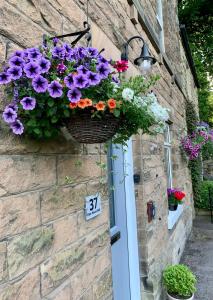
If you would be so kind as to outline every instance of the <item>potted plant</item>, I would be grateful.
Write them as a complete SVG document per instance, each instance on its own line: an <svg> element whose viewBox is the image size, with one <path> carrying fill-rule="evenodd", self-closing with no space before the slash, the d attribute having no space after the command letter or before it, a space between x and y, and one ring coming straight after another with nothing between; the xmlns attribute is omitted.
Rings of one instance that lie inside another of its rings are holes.
<svg viewBox="0 0 213 300"><path fill-rule="evenodd" d="M185 195L186 194L178 189L174 188L170 188L168 189L167 190L168 200L169 210L172 211L178 210L177 209L177 208L179 204L183 204L183 201L182 201L185 196Z"/></svg>
<svg viewBox="0 0 213 300"><path fill-rule="evenodd" d="M169 119L168 110L159 104L156 97L153 93L148 92L159 76L154 76L147 80L141 76L137 76L126 81L119 80L120 74L128 69L128 61L113 61L105 59L97 48L87 47L72 47L66 43L60 43L58 39L47 39L41 47L15 51L3 68L0 74L0 84L5 85L9 101L3 112L3 120L7 123L14 134L19 135L24 134L39 139L48 139L58 135L62 126L66 126L68 130L75 140L81 143L102 143L115 136L114 142L125 143L132 134L136 134L140 128L145 133L153 133L163 128L165 122Z"/></svg>
<svg viewBox="0 0 213 300"><path fill-rule="evenodd" d="M187 266L180 264L178 265L171 265L166 268L163 273L163 282L165 287L167 291L167 294L168 300L184 300L182 299L193 300L194 298L194 294L196 290L196 278L195 276L190 270Z"/></svg>

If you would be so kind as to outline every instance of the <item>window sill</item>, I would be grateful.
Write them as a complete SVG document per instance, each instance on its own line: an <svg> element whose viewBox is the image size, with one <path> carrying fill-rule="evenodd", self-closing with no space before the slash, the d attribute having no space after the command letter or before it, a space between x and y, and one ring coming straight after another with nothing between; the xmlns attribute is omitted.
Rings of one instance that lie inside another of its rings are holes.
<svg viewBox="0 0 213 300"><path fill-rule="evenodd" d="M178 207L176 211L169 211L168 218L168 229L171 230L177 222L181 215L183 211L183 205L178 205Z"/></svg>

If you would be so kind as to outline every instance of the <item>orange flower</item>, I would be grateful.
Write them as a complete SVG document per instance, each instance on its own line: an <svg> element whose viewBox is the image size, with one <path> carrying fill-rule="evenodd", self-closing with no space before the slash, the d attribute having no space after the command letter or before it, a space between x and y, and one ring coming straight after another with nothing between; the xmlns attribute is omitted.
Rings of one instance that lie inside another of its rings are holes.
<svg viewBox="0 0 213 300"><path fill-rule="evenodd" d="M101 109L103 111L105 108L105 103L103 101L99 101L96 105L96 107L95 105L96 109L100 111Z"/></svg>
<svg viewBox="0 0 213 300"><path fill-rule="evenodd" d="M85 100L86 104L86 106L92 106L92 100L88 98L83 99Z"/></svg>
<svg viewBox="0 0 213 300"><path fill-rule="evenodd" d="M108 107L111 109L117 108L116 107L116 100L112 99L110 99L106 102L108 103Z"/></svg>
<svg viewBox="0 0 213 300"><path fill-rule="evenodd" d="M86 103L85 99L80 99L77 103L78 107L84 109L86 107Z"/></svg>
<svg viewBox="0 0 213 300"><path fill-rule="evenodd" d="M77 107L77 103L74 103L70 102L69 106L72 110L73 109Z"/></svg>

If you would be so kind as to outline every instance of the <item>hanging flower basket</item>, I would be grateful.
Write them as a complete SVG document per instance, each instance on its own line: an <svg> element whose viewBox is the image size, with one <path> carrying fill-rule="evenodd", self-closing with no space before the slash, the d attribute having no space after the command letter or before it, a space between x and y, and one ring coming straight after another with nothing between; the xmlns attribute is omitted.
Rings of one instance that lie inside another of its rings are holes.
<svg viewBox="0 0 213 300"><path fill-rule="evenodd" d="M66 43L62 43L57 39L47 40L41 47L15 51L0 73L0 84L7 85L6 89L10 100L4 110L2 117L15 135L26 135L38 139L49 139L57 136L65 124L72 137L79 143L104 143L113 137L113 142L124 144L130 137L141 129L144 133L157 132L163 129L165 123L169 118L168 110L160 105L155 95L149 91L159 77L153 76L147 79L141 76L132 77L127 81L120 80L120 74L128 69L128 62L107 60L95 47L72 47Z"/></svg>
<svg viewBox="0 0 213 300"><path fill-rule="evenodd" d="M109 140L115 135L119 127L121 121L120 118L116 118L113 114L105 113L101 119L96 117L92 118L91 110L84 110L79 114L73 116L66 122L66 126L69 132L74 139L79 143L86 143L90 144L107 142Z"/></svg>
<svg viewBox="0 0 213 300"><path fill-rule="evenodd" d="M181 146L189 160L195 160L199 158L199 155L202 150L202 149L207 143L212 144L213 142L213 131L206 122L201 122L196 125L195 129L192 133L192 134L186 136L181 139Z"/></svg>

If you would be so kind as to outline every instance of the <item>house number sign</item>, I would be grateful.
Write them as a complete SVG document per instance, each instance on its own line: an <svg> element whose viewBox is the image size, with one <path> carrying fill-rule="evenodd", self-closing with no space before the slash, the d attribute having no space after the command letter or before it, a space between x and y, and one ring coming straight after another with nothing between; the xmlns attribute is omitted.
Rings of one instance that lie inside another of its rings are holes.
<svg viewBox="0 0 213 300"><path fill-rule="evenodd" d="M87 220L91 219L95 217L101 213L101 199L99 193L95 194L97 195L93 195L85 197L85 216L86 220Z"/></svg>

